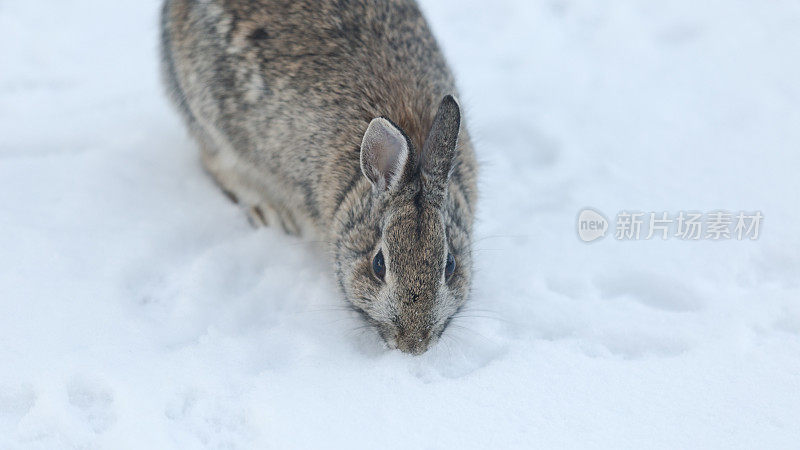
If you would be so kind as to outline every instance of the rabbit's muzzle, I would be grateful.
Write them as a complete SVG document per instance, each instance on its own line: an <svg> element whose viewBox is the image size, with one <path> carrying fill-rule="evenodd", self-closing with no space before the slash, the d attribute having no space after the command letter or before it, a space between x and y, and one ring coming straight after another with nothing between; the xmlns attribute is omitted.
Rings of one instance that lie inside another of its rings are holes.
<svg viewBox="0 0 800 450"><path fill-rule="evenodd" d="M402 352L414 355L419 355L425 352L431 343L431 334L429 330L422 332L415 332L400 334L398 334L396 341L396 348Z"/></svg>

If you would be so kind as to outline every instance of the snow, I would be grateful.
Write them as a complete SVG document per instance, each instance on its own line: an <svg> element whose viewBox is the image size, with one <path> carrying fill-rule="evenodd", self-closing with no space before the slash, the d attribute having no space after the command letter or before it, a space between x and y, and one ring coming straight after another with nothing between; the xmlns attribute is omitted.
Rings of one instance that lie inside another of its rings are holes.
<svg viewBox="0 0 800 450"><path fill-rule="evenodd" d="M471 307L433 350L418 358L383 350L375 335L343 308L322 244L288 237L273 229L254 230L202 171L195 146L160 90L156 55L158 1L41 0L0 1L0 274L0 448L442 448L447 447L792 448L800 441L800 182L796 173L800 165L800 6L795 2L576 0L429 1L422 4L459 80L467 118L482 163L480 209L476 233L476 272ZM588 245L577 238L575 218L587 206L612 218L620 211L761 211L765 217L758 240L615 240L613 234Z"/></svg>

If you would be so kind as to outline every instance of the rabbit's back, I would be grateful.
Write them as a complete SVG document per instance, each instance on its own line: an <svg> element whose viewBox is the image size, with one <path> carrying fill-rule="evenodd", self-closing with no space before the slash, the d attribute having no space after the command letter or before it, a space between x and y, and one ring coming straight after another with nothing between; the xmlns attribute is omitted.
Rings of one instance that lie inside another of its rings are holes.
<svg viewBox="0 0 800 450"><path fill-rule="evenodd" d="M254 179L238 180L243 185L252 185L253 191L266 191L301 221L320 231L327 228L349 193L370 188L359 170L359 148L365 128L373 117L387 116L405 131L417 149L422 147L442 95L455 92L454 80L419 9L413 1L227 0L166 0L162 20L162 49L166 81L193 134L201 141L207 166L234 167ZM463 131L453 182L458 184L470 217L474 194L474 157L467 135Z"/></svg>

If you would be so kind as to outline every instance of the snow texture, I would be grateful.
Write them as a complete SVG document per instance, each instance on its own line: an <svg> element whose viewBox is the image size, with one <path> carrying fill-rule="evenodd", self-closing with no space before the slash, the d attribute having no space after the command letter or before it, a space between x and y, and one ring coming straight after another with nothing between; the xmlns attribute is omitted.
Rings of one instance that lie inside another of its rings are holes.
<svg viewBox="0 0 800 450"><path fill-rule="evenodd" d="M432 351L418 358L383 350L375 335L344 309L323 247L268 229L254 230L200 168L197 149L162 93L157 66L157 0L4 0L0 2L0 326L0 449L111 448L598 448L796 448L800 440L800 107L800 6L796 1L508 0L432 0L422 4L459 80L465 112L482 163L474 287L469 309ZM587 206L613 217L619 211L762 211L764 218L759 240L616 240L612 235L587 245L577 238L575 217Z"/></svg>

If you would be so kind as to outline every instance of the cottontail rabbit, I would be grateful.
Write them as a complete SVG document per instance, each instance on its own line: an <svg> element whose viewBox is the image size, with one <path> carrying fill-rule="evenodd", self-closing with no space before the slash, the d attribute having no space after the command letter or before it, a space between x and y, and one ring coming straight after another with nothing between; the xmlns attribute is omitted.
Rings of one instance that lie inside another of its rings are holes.
<svg viewBox="0 0 800 450"><path fill-rule="evenodd" d="M307 235L330 243L336 277L347 300L377 330L389 347L413 354L424 353L441 335L452 317L468 298L471 274L471 235L476 197L476 159L467 133L462 126L453 77L416 3L410 0L165 0L162 16L163 67L168 90L200 147L204 166L226 193L245 208L257 224L281 226L287 233Z"/></svg>

